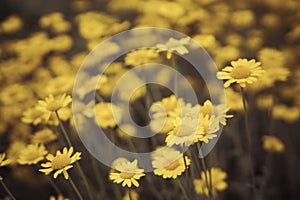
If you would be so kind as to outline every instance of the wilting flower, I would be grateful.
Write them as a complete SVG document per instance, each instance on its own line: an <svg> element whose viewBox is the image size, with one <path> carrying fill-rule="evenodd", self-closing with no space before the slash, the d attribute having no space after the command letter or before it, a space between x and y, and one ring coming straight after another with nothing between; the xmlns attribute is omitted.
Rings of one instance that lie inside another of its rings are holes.
<svg viewBox="0 0 300 200"><path fill-rule="evenodd" d="M262 64L259 62L257 62L253 59L249 61L246 59L239 59L236 61L232 61L231 64L233 66L227 66L221 71L217 73L217 78L223 80L227 80L224 84L225 88L229 87L232 83L238 83L242 88L246 87L246 84L251 84L257 81L258 77L262 76L264 72L260 66Z"/></svg>
<svg viewBox="0 0 300 200"><path fill-rule="evenodd" d="M65 147L62 153L58 150L55 156L51 154L48 154L46 158L51 162L42 163L41 166L45 168L43 169L39 169L39 171L45 173L45 175L49 175L52 171L56 171L55 172L53 176L56 179L59 174L63 173L65 179L69 179L69 175L67 171L68 170L74 166L72 164L81 159L81 152L76 152L72 157L73 151L73 147L70 147L69 150Z"/></svg>

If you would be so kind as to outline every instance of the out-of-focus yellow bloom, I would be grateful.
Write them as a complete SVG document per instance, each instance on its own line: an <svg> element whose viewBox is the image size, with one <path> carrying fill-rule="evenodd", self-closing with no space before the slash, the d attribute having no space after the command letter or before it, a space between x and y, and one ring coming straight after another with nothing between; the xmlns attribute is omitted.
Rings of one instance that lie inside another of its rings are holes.
<svg viewBox="0 0 300 200"><path fill-rule="evenodd" d="M142 173L145 171L142 169L138 168L137 161L138 160L134 160L133 162L126 161L122 162L116 164L115 169L118 171L111 171L109 175L109 179L115 183L119 184L122 183L122 187L127 187L131 188L132 185L139 187L139 184L137 180L146 175L146 174Z"/></svg>
<svg viewBox="0 0 300 200"><path fill-rule="evenodd" d="M19 155L19 159L18 160L19 164L24 165L29 165L36 164L42 160L44 159L44 157L48 152L45 147L44 145L33 144L29 144L22 150L21 151Z"/></svg>
<svg viewBox="0 0 300 200"><path fill-rule="evenodd" d="M72 146L68 149L65 147L64 147L62 152L58 150L55 156L51 154L48 154L46 158L50 161L49 162L43 163L40 165L45 168L43 169L39 169L39 171L45 173L45 175L49 175L52 171L55 171L54 175L52 176L56 179L59 174L63 173L65 179L69 179L69 175L67 171L68 170L74 166L72 164L81 159L81 152L79 152L73 153L74 150Z"/></svg>
<svg viewBox="0 0 300 200"><path fill-rule="evenodd" d="M134 51L133 51L127 54L125 58L125 64L127 65L134 66L138 66L144 64L153 63L157 63L159 60L159 55L157 51L153 49L139 49Z"/></svg>
<svg viewBox="0 0 300 200"><path fill-rule="evenodd" d="M258 96L256 100L256 105L257 103L258 108L265 110L266 109L271 109L273 105L274 102L273 97L272 95L260 95L262 96Z"/></svg>
<svg viewBox="0 0 300 200"><path fill-rule="evenodd" d="M53 196L51 196L50 195L49 200L68 200L68 199L63 197L62 195L58 195L57 197Z"/></svg>
<svg viewBox="0 0 300 200"><path fill-rule="evenodd" d="M71 49L73 45L73 40L69 35L63 34L64 35L59 35L53 38L49 41L49 45L51 49L52 50L58 52L65 52Z"/></svg>
<svg viewBox="0 0 300 200"><path fill-rule="evenodd" d="M52 13L51 13L40 18L39 23L39 25L43 28L48 28L54 33L64 33L70 31L71 27L71 23L65 20L62 13L56 12Z"/></svg>
<svg viewBox="0 0 300 200"><path fill-rule="evenodd" d="M48 129L45 129L35 132L31 139L32 143L42 144L46 144L51 142L57 139L56 133L55 135L52 130Z"/></svg>
<svg viewBox="0 0 300 200"><path fill-rule="evenodd" d="M268 13L264 15L263 15L261 19L261 23L264 27L272 29L276 29L280 28L281 22L281 20L279 16L274 13Z"/></svg>
<svg viewBox="0 0 300 200"><path fill-rule="evenodd" d="M178 151L172 148L164 147L163 148L159 148L155 151L152 154L152 165L155 170L153 172L155 175L162 176L164 179L171 178L175 179L183 173L186 169L183 158L182 154ZM189 166L191 161L186 155L185 157L187 166Z"/></svg>
<svg viewBox="0 0 300 200"><path fill-rule="evenodd" d="M25 147L25 143L22 141L13 141L15 142L11 143L7 151L7 157L12 161L11 164L14 165L18 163L19 156L22 151Z"/></svg>
<svg viewBox="0 0 300 200"><path fill-rule="evenodd" d="M215 37L214 35L210 34L200 34L193 37L193 39L197 41L202 47L208 50L211 50L217 47L218 46L219 46L218 42Z"/></svg>
<svg viewBox="0 0 300 200"><path fill-rule="evenodd" d="M284 53L280 51L273 48L269 48L268 47L261 49L258 53L258 59L263 63L264 69L282 67L286 67L286 58Z"/></svg>
<svg viewBox="0 0 300 200"><path fill-rule="evenodd" d="M277 137L273 136L269 136L265 135L264 137L263 135L263 149L268 152L273 153L281 153L285 150L285 146L283 142Z"/></svg>
<svg viewBox="0 0 300 200"><path fill-rule="evenodd" d="M253 59L249 61L246 59L239 59L236 61L232 61L231 64L233 66L227 66L221 71L217 73L217 78L223 80L227 80L224 84L225 88L229 87L232 83L236 82L237 83L242 87L246 87L246 83L251 84L258 80L256 79L264 74L264 70L260 67L261 63L257 62Z"/></svg>
<svg viewBox="0 0 300 200"><path fill-rule="evenodd" d="M300 116L300 112L299 107L289 107L283 104L279 104L274 106L272 111L272 115L274 119L278 119L283 120L288 123L294 123L298 121Z"/></svg>
<svg viewBox="0 0 300 200"><path fill-rule="evenodd" d="M110 103L105 102L101 102L97 104L96 104L95 108L96 116L97 123L98 123L100 127L105 128L112 128L116 126L120 121L122 116L121 117L121 112L120 108ZM117 112L115 113L113 115L113 112ZM112 108L113 107L115 108Z"/></svg>
<svg viewBox="0 0 300 200"><path fill-rule="evenodd" d="M23 123L27 123L30 124L32 123L33 125L37 125L44 121L44 112L43 112L39 109L38 108L36 105L35 107L27 109L23 114L23 115L22 119L21 119Z"/></svg>
<svg viewBox="0 0 300 200"><path fill-rule="evenodd" d="M249 27L255 23L255 17L254 13L250 10L239 10L234 12L233 12L230 20L231 24L237 29L244 29Z"/></svg>
<svg viewBox="0 0 300 200"><path fill-rule="evenodd" d="M226 172L223 171L219 168L211 168L210 170L211 172L209 173L208 171L202 172L201 171L201 175L200 179L194 179L194 183L195 189L197 194L201 194L204 195L209 196L209 191L208 187L211 186L211 191L213 196L216 196L218 191L224 191L228 186L225 180L227 176ZM210 184L210 179L206 180L206 177L209 177L209 174L211 174L211 182ZM208 181L208 185L207 187L207 183Z"/></svg>
<svg viewBox="0 0 300 200"><path fill-rule="evenodd" d="M15 33L20 30L23 26L23 22L19 16L15 15L10 15L12 16L8 16L4 21L0 23L0 33L8 34L12 34Z"/></svg>

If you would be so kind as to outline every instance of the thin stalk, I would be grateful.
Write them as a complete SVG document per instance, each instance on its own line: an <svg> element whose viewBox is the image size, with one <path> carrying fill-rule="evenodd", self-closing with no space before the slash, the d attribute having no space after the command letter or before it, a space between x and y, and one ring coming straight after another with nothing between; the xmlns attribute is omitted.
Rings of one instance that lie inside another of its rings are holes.
<svg viewBox="0 0 300 200"><path fill-rule="evenodd" d="M93 194L90 187L87 179L79 163L80 162L75 162L75 164L81 177L82 178L87 190L89 198L92 200L94 199L93 196ZM60 118L57 111L55 112L57 119L58 117L59 124L65 138L69 147L73 146L72 145L71 141L68 135Z"/></svg>
<svg viewBox="0 0 300 200"><path fill-rule="evenodd" d="M2 185L4 189L8 194L12 200L16 200L16 199L12 193L6 185L3 180L1 180L2 177L0 177L0 179L1 185Z"/></svg>
<svg viewBox="0 0 300 200"><path fill-rule="evenodd" d="M252 144L250 132L249 126L248 121L249 123L248 116L248 110L246 100L246 95L243 87L241 87L242 98L244 110L244 117L246 132L246 134L248 146L249 155L248 153L250 166L251 179L251 183L254 195L256 193L256 189L255 180L254 170L253 167L254 167L253 163L252 148Z"/></svg>
<svg viewBox="0 0 300 200"><path fill-rule="evenodd" d="M47 179L52 188L53 188L58 195L62 195L62 193L59 188L60 187L57 187L56 183L49 177L47 175Z"/></svg>
<svg viewBox="0 0 300 200"><path fill-rule="evenodd" d="M174 84L174 90L176 96L178 92L178 77L176 72ZM174 55L173 54L171 60L172 58L172 67L177 71L178 70L176 64Z"/></svg>
<svg viewBox="0 0 300 200"><path fill-rule="evenodd" d="M69 181L76 194L80 200L83 200L83 198L78 189L74 183L71 177L69 177Z"/></svg>
<svg viewBox="0 0 300 200"><path fill-rule="evenodd" d="M187 194L186 190L185 190L183 185L182 184L179 179L176 179L178 184L178 185L182 191L184 196L186 200L190 200L190 199Z"/></svg>
<svg viewBox="0 0 300 200"><path fill-rule="evenodd" d="M130 188L128 191L129 199L132 200L133 200L131 193L131 192Z"/></svg>
<svg viewBox="0 0 300 200"><path fill-rule="evenodd" d="M190 173L189 168L187 164L185 150L185 146L183 143L182 151L183 149L183 154L182 152L185 169L185 172L186 170L185 175L188 188L189 186L189 177L191 176Z"/></svg>
<svg viewBox="0 0 300 200"><path fill-rule="evenodd" d="M209 193L209 199L211 199L212 195L212 178L211 171L209 170L207 170L207 165L205 159L204 160L203 155L201 149L199 141L197 144L197 147L199 155L200 165L204 173L205 179L205 183L208 189ZM208 171L208 176L207 174Z"/></svg>

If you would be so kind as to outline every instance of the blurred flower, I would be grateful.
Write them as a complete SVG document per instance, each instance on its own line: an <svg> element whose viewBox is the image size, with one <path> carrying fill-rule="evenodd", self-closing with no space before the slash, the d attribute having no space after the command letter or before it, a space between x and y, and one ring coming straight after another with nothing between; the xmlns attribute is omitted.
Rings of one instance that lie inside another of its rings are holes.
<svg viewBox="0 0 300 200"><path fill-rule="evenodd" d="M272 95L262 95L258 96L256 100L256 105L257 103L258 108L264 110L273 108L272 107L274 102L273 97Z"/></svg>
<svg viewBox="0 0 300 200"><path fill-rule="evenodd" d="M140 49L132 51L125 56L125 64L127 65L134 66L138 66L144 64L153 63L157 63L159 60L159 55L157 51L153 49Z"/></svg>
<svg viewBox="0 0 300 200"><path fill-rule="evenodd" d="M244 29L249 27L254 24L255 20L255 16L253 12L250 10L239 10L232 13L230 21L234 28L239 29Z"/></svg>
<svg viewBox="0 0 300 200"><path fill-rule="evenodd" d="M195 189L197 194L201 194L204 195L209 196L209 191L208 187L206 183L208 183L208 185L211 185L211 191L213 196L215 196L217 195L217 191L221 191L225 190L228 186L225 180L227 176L226 172L223 171L219 168L211 168L211 182L210 184L210 179L206 180L206 177L209 177L209 171L201 172L201 176L200 179L194 179L194 183ZM206 172L206 176L205 174Z"/></svg>
<svg viewBox="0 0 300 200"><path fill-rule="evenodd" d="M31 124L32 123L33 125L37 125L43 121L44 120L43 116L44 118L44 112L40 111L36 105L35 107L27 109L28 110L24 111L22 119L21 119L23 123Z"/></svg>
<svg viewBox="0 0 300 200"><path fill-rule="evenodd" d="M53 196L51 196L50 195L49 200L68 200L68 199L63 197L62 195L58 195L57 197Z"/></svg>
<svg viewBox="0 0 300 200"><path fill-rule="evenodd" d="M58 12L55 12L41 17L39 21L39 25L43 28L48 28L54 33L64 33L70 31L71 27L71 23L65 20L64 21L63 14Z"/></svg>
<svg viewBox="0 0 300 200"><path fill-rule="evenodd" d="M19 16L15 15L10 15L4 21L0 23L0 33L8 34L12 34L15 33L20 30L23 26L23 22L21 18Z"/></svg>
<svg viewBox="0 0 300 200"><path fill-rule="evenodd" d="M52 130L45 128L47 129L45 129L35 132L31 139L32 143L42 144L46 144L51 142L57 139L56 133L55 135Z"/></svg>
<svg viewBox="0 0 300 200"><path fill-rule="evenodd" d="M9 159L5 159L5 153L1 153L0 156L0 167L5 166L11 163L11 160Z"/></svg>
<svg viewBox="0 0 300 200"><path fill-rule="evenodd" d="M101 102L97 104L96 103L95 110L96 114L96 118L97 122L101 128L112 128L116 126L120 121L122 117L121 113L121 109L117 106L112 104L113 103ZM115 112L114 114L112 113Z"/></svg>
<svg viewBox="0 0 300 200"><path fill-rule="evenodd" d="M72 100L70 96L64 93L64 94L59 97L55 97L51 94L43 100L39 100L38 103L38 109L40 109L43 113L44 111L44 116L45 120L49 120L53 112L57 112L61 109L69 105L69 102L70 104Z"/></svg>
<svg viewBox="0 0 300 200"><path fill-rule="evenodd" d="M44 159L44 157L48 152L45 147L44 145L34 144L30 144L25 147L25 148L20 151L19 158L18 160L19 164L24 165L29 165L36 164L40 161Z"/></svg>
<svg viewBox="0 0 300 200"><path fill-rule="evenodd" d="M117 171L115 172L111 171L109 175L109 179L115 183L119 184L122 183L122 187L124 187L126 186L130 188L132 185L132 184L137 187L139 187L139 184L137 180L138 180L143 176L145 176L144 171L143 169L138 168L137 164L137 160L135 160L132 162L126 161L116 164L115 168Z"/></svg>
<svg viewBox="0 0 300 200"><path fill-rule="evenodd" d="M233 66L226 66L222 71L217 73L217 78L223 80L227 80L224 84L225 88L229 87L232 83L236 82L237 83L242 87L246 87L246 83L251 84L258 80L256 79L261 76L264 72L261 67L258 67L262 64L259 62L257 62L253 59L249 61L246 59L239 59L236 61L232 61L231 64Z"/></svg>
<svg viewBox="0 0 300 200"><path fill-rule="evenodd" d="M169 39L166 44L158 44L157 43L156 48L160 49L158 50L159 52L163 51L167 51L167 59L170 59L172 56L172 52L175 52L175 50L178 54L183 55L189 53L188 49L185 46L183 46L188 44L190 39L191 38L187 37L179 40L172 38Z"/></svg>
<svg viewBox="0 0 300 200"><path fill-rule="evenodd" d="M25 143L22 141L16 141L12 142L9 146L9 147L7 151L7 157L12 161L11 164L14 165L18 163L19 156L24 148L25 148Z"/></svg>
<svg viewBox="0 0 300 200"><path fill-rule="evenodd" d="M263 135L263 149L268 152L273 153L280 153L284 152L285 148L285 146L283 142L277 137L273 136L269 136L265 135L264 137Z"/></svg>
<svg viewBox="0 0 300 200"><path fill-rule="evenodd" d="M291 107L287 106L283 104L278 104L274 106L272 111L272 115L274 119L280 119L285 121L286 122L290 123L294 123L298 121L300 116L300 111L298 107L297 106Z"/></svg>
<svg viewBox="0 0 300 200"><path fill-rule="evenodd" d="M154 169L154 174L160 176L162 176L164 179L171 178L175 179L183 173L186 169L182 155L180 152L174 149L167 147L162 147L164 148L159 148L155 151L152 154L152 164ZM187 166L189 166L191 161L186 155L185 157Z"/></svg>
<svg viewBox="0 0 300 200"><path fill-rule="evenodd" d="M286 67L286 58L284 53L278 50L273 48L265 47L266 48L262 48L258 53L258 59L263 63L264 69L274 68L281 67Z"/></svg>
<svg viewBox="0 0 300 200"><path fill-rule="evenodd" d="M194 138L193 142L195 143L201 141L208 143L209 141L210 140L218 136L215 134L219 129L220 128L218 119L216 120L214 115L210 117L209 115L201 115L200 118L200 122L198 130Z"/></svg>
<svg viewBox="0 0 300 200"><path fill-rule="evenodd" d="M73 147L70 147L69 150L65 147L64 146L62 154L59 150L57 151L55 156L51 154L48 154L46 159L51 162L42 163L41 166L45 168L43 169L39 169L39 171L45 173L45 175L49 175L52 171L56 171L55 172L53 176L56 179L59 174L63 173L65 179L69 179L69 175L67 171L68 170L74 166L72 164L81 159L81 152L76 152L72 157L73 151Z"/></svg>

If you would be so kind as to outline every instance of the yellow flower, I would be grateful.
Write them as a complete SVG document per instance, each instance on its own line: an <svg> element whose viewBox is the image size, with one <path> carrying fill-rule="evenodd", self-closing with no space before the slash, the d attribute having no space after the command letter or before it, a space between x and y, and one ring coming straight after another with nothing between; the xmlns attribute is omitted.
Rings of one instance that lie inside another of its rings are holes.
<svg viewBox="0 0 300 200"><path fill-rule="evenodd" d="M237 83L242 87L246 87L246 83L251 84L258 80L256 79L261 76L264 72L260 66L262 64L259 62L257 62L253 59L249 61L246 59L239 59L236 61L232 61L231 64L233 66L226 66L222 71L217 73L217 78L223 80L227 80L224 84L225 88L229 87L232 83L236 82Z"/></svg>
<svg viewBox="0 0 300 200"><path fill-rule="evenodd" d="M20 152L19 156L18 163L22 165L29 165L36 164L40 161L44 159L44 157L48 152L45 147L44 145L33 144L29 144Z"/></svg>
<svg viewBox="0 0 300 200"><path fill-rule="evenodd" d="M189 53L188 49L183 45L187 45L189 42L189 38L187 37L179 40L172 38L169 39L166 44L157 44L156 47L160 50L158 50L159 52L163 51L167 51L167 59L170 59L172 56L172 52L175 52L175 50L178 54L183 55Z"/></svg>
<svg viewBox="0 0 300 200"><path fill-rule="evenodd" d="M105 102L101 102L97 104L96 104L95 108L96 114L96 120L100 127L105 128L112 128L116 126L120 121L121 120L121 116L120 112L121 112L120 108L114 105L110 103ZM113 112L112 107L114 106L114 112L118 112L113 114Z"/></svg>
<svg viewBox="0 0 300 200"><path fill-rule="evenodd" d="M38 101L39 106L38 107L43 113L44 111L44 117L47 121L50 118L52 113L55 112L59 111L60 109L69 105L69 102L70 104L72 100L70 96L65 94L61 95L59 99L58 97L54 98L55 97L51 94L44 100L42 100Z"/></svg>
<svg viewBox="0 0 300 200"><path fill-rule="evenodd" d="M25 147L25 143L21 141L16 141L12 143L11 143L7 151L7 157L12 161L11 164L14 165L18 163L19 156L22 151Z"/></svg>
<svg viewBox="0 0 300 200"><path fill-rule="evenodd" d="M258 53L258 58L263 64L265 69L271 68L284 67L285 67L287 60L286 62L286 57L284 53L276 49L272 48L262 48Z"/></svg>
<svg viewBox="0 0 300 200"><path fill-rule="evenodd" d="M23 25L23 22L20 17L15 15L12 15L10 16L3 21L0 25L0 33L4 33L9 34L15 33L21 29Z"/></svg>
<svg viewBox="0 0 300 200"><path fill-rule="evenodd" d="M64 146L62 154L59 150L57 151L55 156L51 154L48 154L46 159L51 162L42 163L41 166L45 168L43 169L39 169L39 171L45 173L45 175L49 175L52 171L56 171L55 172L53 176L56 179L59 174L63 173L65 179L69 179L69 175L67 171L68 170L74 166L72 164L81 159L81 152L76 152L72 157L73 151L73 147L70 147L69 150L65 147Z"/></svg>
<svg viewBox="0 0 300 200"><path fill-rule="evenodd" d="M209 141L210 140L216 137L218 136L215 134L219 129L220 128L218 119L216 120L214 115L210 117L209 115L204 115L206 116L200 115L200 124L197 132L194 138L193 142L195 143L201 141L208 143Z"/></svg>
<svg viewBox="0 0 300 200"><path fill-rule="evenodd" d="M39 123L43 122L44 118L44 114L43 112L39 110L37 106L35 106L35 107L27 109L23 114L22 121L24 123L36 125L41 124Z"/></svg>
<svg viewBox="0 0 300 200"><path fill-rule="evenodd" d="M127 65L134 66L138 66L143 64L152 63L157 63L159 60L159 55L157 51L153 49L137 49L139 50L135 50L127 54L125 58L125 64Z"/></svg>
<svg viewBox="0 0 300 200"><path fill-rule="evenodd" d="M0 167L8 165L12 162L10 159L5 159L5 153L1 153L0 156Z"/></svg>
<svg viewBox="0 0 300 200"><path fill-rule="evenodd" d="M298 121L300 117L300 111L298 107L296 106L294 106L290 107L283 104L279 104L274 106L272 111L272 115L274 119L278 119L283 120L288 123L294 123Z"/></svg>
<svg viewBox="0 0 300 200"><path fill-rule="evenodd" d="M139 184L137 180L138 180L142 177L145 176L144 171L143 169L138 168L137 164L137 160L135 160L132 162L127 161L121 162L116 164L115 169L118 171L111 171L109 175L109 179L115 183L119 184L122 183L122 187L124 187L126 186L130 188L132 185L132 184L137 187L139 187Z"/></svg>
<svg viewBox="0 0 300 200"><path fill-rule="evenodd" d="M239 10L232 13L231 19L231 23L235 28L239 29L243 29L248 27L252 25L255 21L255 17L254 13L250 10Z"/></svg>
<svg viewBox="0 0 300 200"><path fill-rule="evenodd" d="M186 168L184 162L182 154L178 151L174 149L167 147L163 147L165 148L160 148L152 153L152 165L155 170L154 169L154 174L160 176L161 176L165 179L170 178L176 179L179 176L184 172ZM189 166L191 161L190 160L186 155L185 157L187 166Z"/></svg>
<svg viewBox="0 0 300 200"><path fill-rule="evenodd" d="M210 179L206 180L206 177L209 177L209 171L201 172L201 179L194 179L194 183L195 189L197 194L202 194L207 196L209 195L209 191L206 182L208 182L208 185L211 185L211 191L214 196L217 194L217 191L221 191L225 190L228 186L224 179L226 179L227 175L226 172L223 171L219 168L211 168L211 182L210 184ZM205 174L206 172L206 176Z"/></svg>
<svg viewBox="0 0 300 200"><path fill-rule="evenodd" d="M277 137L273 136L269 136L265 135L264 137L263 135L263 149L268 152L273 153L281 153L285 150L285 146L283 142Z"/></svg>
<svg viewBox="0 0 300 200"><path fill-rule="evenodd" d="M65 20L64 19L62 14L58 12L55 12L44 16L40 18L39 23L39 25L43 28L48 28L54 33L63 33L69 31L71 28L71 23Z"/></svg>
<svg viewBox="0 0 300 200"><path fill-rule="evenodd" d="M31 140L33 144L34 143L41 144L46 144L53 141L57 139L56 133L55 135L52 130L48 129L44 129L39 131L38 131L33 135Z"/></svg>

